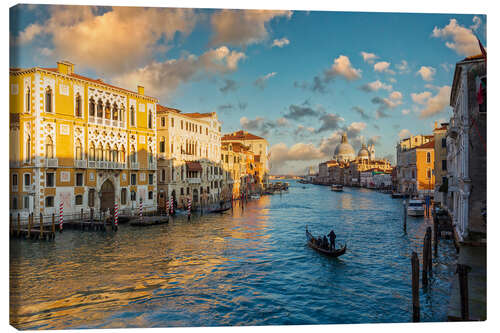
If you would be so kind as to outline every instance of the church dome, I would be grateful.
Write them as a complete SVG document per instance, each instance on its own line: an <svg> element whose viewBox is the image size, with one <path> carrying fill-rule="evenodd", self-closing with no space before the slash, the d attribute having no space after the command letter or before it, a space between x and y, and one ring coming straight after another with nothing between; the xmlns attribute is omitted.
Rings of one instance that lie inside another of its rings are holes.
<svg viewBox="0 0 500 333"><path fill-rule="evenodd" d="M365 144L362 144L362 146L358 153L358 158L365 159L370 159L370 153Z"/></svg>
<svg viewBox="0 0 500 333"><path fill-rule="evenodd" d="M351 161L355 159L356 155L354 150L352 146L348 143L347 135L345 132L342 136L341 142L336 148L334 154L334 158L338 160L347 161Z"/></svg>

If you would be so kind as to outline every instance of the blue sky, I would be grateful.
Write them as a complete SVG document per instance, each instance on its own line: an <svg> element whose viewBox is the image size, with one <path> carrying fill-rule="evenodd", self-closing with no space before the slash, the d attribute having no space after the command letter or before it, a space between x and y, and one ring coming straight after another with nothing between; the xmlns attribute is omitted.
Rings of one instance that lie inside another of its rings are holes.
<svg viewBox="0 0 500 333"><path fill-rule="evenodd" d="M72 60L78 73L94 77L132 89L139 83L145 85L146 93L158 97L161 104L177 108L185 112L217 112L226 132L244 129L267 138L270 144L272 172L303 172L306 167L330 158L342 132L346 131L353 145L357 150L362 142L375 144L377 156L394 160L396 142L402 135L431 133L434 121L448 121L450 113L448 102L455 63L469 55L477 54L479 49L473 33L477 34L486 47L486 16L480 15L323 12L309 11L241 11L141 8L91 7L28 5L11 8L11 67L55 66L56 60Z"/></svg>

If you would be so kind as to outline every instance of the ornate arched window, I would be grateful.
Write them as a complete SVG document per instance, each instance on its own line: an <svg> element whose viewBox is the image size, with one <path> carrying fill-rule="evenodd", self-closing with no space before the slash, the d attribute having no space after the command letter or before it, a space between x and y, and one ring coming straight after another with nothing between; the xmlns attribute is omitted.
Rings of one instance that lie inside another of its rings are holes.
<svg viewBox="0 0 500 333"><path fill-rule="evenodd" d="M92 142L89 149L89 160L94 161L95 161L95 144Z"/></svg>
<svg viewBox="0 0 500 333"><path fill-rule="evenodd" d="M102 143L99 143L99 145L97 151L97 160L99 161L103 161L103 148Z"/></svg>
<svg viewBox="0 0 500 333"><path fill-rule="evenodd" d="M113 120L118 120L118 107L116 103L114 103L113 106L113 115L112 113Z"/></svg>
<svg viewBox="0 0 500 333"><path fill-rule="evenodd" d="M133 144L131 147L130 155L130 159L131 163L135 163L136 161L136 154L135 147Z"/></svg>
<svg viewBox="0 0 500 333"><path fill-rule="evenodd" d="M54 158L54 147L53 140L51 136L49 136L47 137L46 146L46 157L51 159Z"/></svg>
<svg viewBox="0 0 500 333"><path fill-rule="evenodd" d="M83 158L82 148L82 144L79 138L78 140L77 138L76 143L75 149L76 155L75 153L77 161L78 160L82 160Z"/></svg>
<svg viewBox="0 0 500 333"><path fill-rule="evenodd" d="M109 102L110 101L107 101L105 107L105 117L106 119L110 119L111 117L111 106Z"/></svg>
<svg viewBox="0 0 500 333"><path fill-rule="evenodd" d="M81 97L79 93L76 94L75 103L75 116L78 117L82 117L81 99Z"/></svg>
<svg viewBox="0 0 500 333"><path fill-rule="evenodd" d="M152 111L148 111L148 128L150 128L150 130L153 126L152 121L153 123L152 115Z"/></svg>
<svg viewBox="0 0 500 333"><path fill-rule="evenodd" d="M110 152L110 148L109 144L106 145L105 154L105 161L110 161L111 159Z"/></svg>
<svg viewBox="0 0 500 333"><path fill-rule="evenodd" d="M45 112L50 113L52 112L52 91L50 87L49 86L46 88L45 97Z"/></svg>
<svg viewBox="0 0 500 333"><path fill-rule="evenodd" d="M123 105L124 104L121 104L120 109L119 115L119 119L120 121L124 121L125 117L125 109Z"/></svg>
<svg viewBox="0 0 500 333"><path fill-rule="evenodd" d="M26 103L26 107L25 109L28 114L30 111L30 90L29 86L26 90L26 100L25 105Z"/></svg>
<svg viewBox="0 0 500 333"><path fill-rule="evenodd" d="M160 153L165 153L165 137L162 136L160 140L160 148L159 146Z"/></svg>
<svg viewBox="0 0 500 333"><path fill-rule="evenodd" d="M97 117L102 118L103 116L103 103L101 99L98 100L97 109Z"/></svg>
<svg viewBox="0 0 500 333"><path fill-rule="evenodd" d="M122 145L120 149L119 160L120 163L125 163L125 149L123 145Z"/></svg>
<svg viewBox="0 0 500 333"><path fill-rule="evenodd" d="M130 124L131 126L135 126L135 111L134 106L131 106L130 109Z"/></svg>
<svg viewBox="0 0 500 333"><path fill-rule="evenodd" d="M113 146L112 155L112 160L113 162L117 162L118 160L118 149L116 145Z"/></svg>
<svg viewBox="0 0 500 333"><path fill-rule="evenodd" d="M94 117L95 115L95 102L93 98L91 98L89 102L89 116L90 116Z"/></svg>
<svg viewBox="0 0 500 333"><path fill-rule="evenodd" d="M29 135L28 135L26 139L26 153L25 158L26 162L30 162L31 160L31 139Z"/></svg>

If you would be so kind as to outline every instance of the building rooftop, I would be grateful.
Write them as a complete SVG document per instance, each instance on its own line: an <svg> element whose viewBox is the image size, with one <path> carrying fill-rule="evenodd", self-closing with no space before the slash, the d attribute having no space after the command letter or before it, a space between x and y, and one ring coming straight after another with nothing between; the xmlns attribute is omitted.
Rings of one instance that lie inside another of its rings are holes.
<svg viewBox="0 0 500 333"><path fill-rule="evenodd" d="M184 113L184 115L193 118L200 118L211 117L214 113L212 112L210 113Z"/></svg>
<svg viewBox="0 0 500 333"><path fill-rule="evenodd" d="M424 144L417 147L415 148L419 149L423 149L434 148L435 142L433 139L432 141L430 141Z"/></svg>
<svg viewBox="0 0 500 333"><path fill-rule="evenodd" d="M242 130L239 131L227 134L224 135L221 139L222 141L235 140L266 140L263 138L258 136Z"/></svg>
<svg viewBox="0 0 500 333"><path fill-rule="evenodd" d="M177 109L168 107L158 104L157 105L157 114L168 112L182 113L181 112L181 111Z"/></svg>
<svg viewBox="0 0 500 333"><path fill-rule="evenodd" d="M119 90L126 92L136 94L140 94L136 91L134 91L113 85L110 84L105 82L101 79L95 79L91 78L75 73L70 73L66 74L63 75L66 75L78 79L102 85ZM59 68L40 68L40 69L56 73L62 74L58 69ZM144 97L156 99L155 97L149 96L144 95ZM17 71L22 70L24 69L11 69L11 71Z"/></svg>

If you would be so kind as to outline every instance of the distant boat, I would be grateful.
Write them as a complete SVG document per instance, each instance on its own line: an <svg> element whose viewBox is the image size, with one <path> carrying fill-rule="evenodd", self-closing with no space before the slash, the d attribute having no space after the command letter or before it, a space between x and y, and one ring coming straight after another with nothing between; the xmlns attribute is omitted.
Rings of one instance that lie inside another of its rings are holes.
<svg viewBox="0 0 500 333"><path fill-rule="evenodd" d="M411 201L410 199L407 208L407 215L410 216L424 216L424 201L422 200L416 199L412 199Z"/></svg>
<svg viewBox="0 0 500 333"><path fill-rule="evenodd" d="M343 185L339 184L335 184L331 186L331 191L342 192L343 190Z"/></svg>
<svg viewBox="0 0 500 333"><path fill-rule="evenodd" d="M395 192L393 191L391 195L393 199L394 198L401 198L405 197L405 195L401 193L397 192Z"/></svg>

